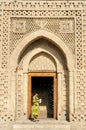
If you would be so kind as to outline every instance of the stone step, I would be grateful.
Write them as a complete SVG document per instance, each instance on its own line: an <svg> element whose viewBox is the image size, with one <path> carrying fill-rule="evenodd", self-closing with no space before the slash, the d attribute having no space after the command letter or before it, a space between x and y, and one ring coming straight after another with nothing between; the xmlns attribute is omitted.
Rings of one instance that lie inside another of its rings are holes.
<svg viewBox="0 0 86 130"><path fill-rule="evenodd" d="M48 121L44 120L46 121L32 122L28 122L24 123L26 122L19 123L15 123L13 126L13 130L70 130L70 123L68 122L62 121L64 122L60 121L59 122L57 121Z"/></svg>

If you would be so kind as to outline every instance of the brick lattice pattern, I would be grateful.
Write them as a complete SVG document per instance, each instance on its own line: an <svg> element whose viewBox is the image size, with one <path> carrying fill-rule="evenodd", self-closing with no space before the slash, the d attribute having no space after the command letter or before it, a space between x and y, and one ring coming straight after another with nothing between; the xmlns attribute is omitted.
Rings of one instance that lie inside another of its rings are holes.
<svg viewBox="0 0 86 130"><path fill-rule="evenodd" d="M76 59L75 66L76 78L75 85L75 91L76 89L75 95L78 108L78 113L80 113L80 115L75 113L71 114L72 120L73 121L79 120L81 119L86 120L86 92L85 88L86 84L86 70L85 72L86 66L86 10L81 11L80 7L84 8L85 7L83 3L81 2L78 4L74 4L74 2L68 3L63 2L63 3L58 2L54 3L54 2L50 3L46 2L41 4L40 2L36 3L27 2L18 2L14 1L16 2L8 2L0 3L0 44L0 57L1 55L0 62L0 96L0 110L1 114L0 119L2 121L12 121L16 118L15 117L14 113L10 113L9 110L9 102L10 84L9 65L9 58L12 54L19 42L21 40L28 34L33 33L33 32L41 29L49 31L53 33L63 40L64 42L73 54ZM26 116L23 112L23 99L22 95L23 91L22 89L23 75L22 76L23 70L23 58L22 60L18 66L16 96L16 104L17 108L16 113L17 118L21 118L22 116ZM69 98L68 97L68 73L67 75L63 74L63 101L63 106L64 108L63 113L59 113L61 116L61 120L63 117L67 119L69 110L68 109ZM65 24L64 23L64 22L68 24L69 22L69 26L72 27L69 33L66 27L63 28L60 27ZM72 7L76 9L72 11ZM13 11L12 7L16 8ZM64 10L62 10L62 7L64 7ZM65 33L64 31L63 29L66 29ZM83 14L83 20L82 17L82 12ZM39 7L39 10L36 9ZM83 23L83 28L82 25L82 21ZM28 10L28 8L30 9L32 10ZM82 36L83 34L83 38L82 40ZM2 10L3 7L3 12ZM46 9L48 8L49 10Z"/></svg>

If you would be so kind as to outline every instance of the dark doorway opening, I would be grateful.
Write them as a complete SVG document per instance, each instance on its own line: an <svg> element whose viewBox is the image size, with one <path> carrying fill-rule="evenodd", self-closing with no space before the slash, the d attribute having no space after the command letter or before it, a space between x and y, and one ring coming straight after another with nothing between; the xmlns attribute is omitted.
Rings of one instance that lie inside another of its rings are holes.
<svg viewBox="0 0 86 130"><path fill-rule="evenodd" d="M40 118L53 118L54 116L54 92L53 94L54 90L54 79L52 75L52 77L50 76L51 77L47 76L49 77L44 76L46 77L41 76L43 77L39 76L32 76L32 80L31 78L32 84L32 96L33 96L35 92L39 93L39 98L43 99L42 100L42 103L40 105Z"/></svg>

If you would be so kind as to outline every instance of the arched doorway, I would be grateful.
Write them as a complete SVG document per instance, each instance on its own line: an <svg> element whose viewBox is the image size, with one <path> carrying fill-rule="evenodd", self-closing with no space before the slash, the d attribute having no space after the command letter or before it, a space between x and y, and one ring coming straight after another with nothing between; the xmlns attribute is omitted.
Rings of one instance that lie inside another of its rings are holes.
<svg viewBox="0 0 86 130"><path fill-rule="evenodd" d="M14 51L10 59L10 67L12 70L12 77L13 79L11 83L14 88L12 89L14 89L17 87L16 92L18 96L17 97L15 102L16 102L17 106L15 106L15 104L14 102L14 107L18 108L16 110L16 115L20 115L22 114L26 116L27 119L28 109L27 110L28 105L28 77L27 76L29 71L31 59L32 59L34 59L34 55L35 56L37 56L40 54L45 54L40 56L42 56L46 55L46 56L48 60L47 61L53 66L54 70L55 71L49 71L52 70L52 67L47 71L44 68L45 72L56 72L57 74L56 76L58 77L58 83L57 81L58 90L60 90L60 93L57 94L58 100L57 108L58 112L58 115L61 115L62 109L61 103L62 97L61 99L62 91L62 87L61 89L62 84L61 84L63 73L66 74L64 70L64 67L65 67L65 71L67 68L68 78L68 82L69 80L68 87L68 93L69 99L67 99L69 104L67 104L69 109L70 109L68 114L70 118L70 113L74 112L73 111L73 77L74 63L72 54L63 41L61 41L58 37L51 33L43 30L39 30L39 31L33 33L29 35L20 42ZM42 40L42 38L46 39L51 43L47 44L48 45L44 47L43 44L38 44L39 46L37 47L33 46L36 48L31 47L32 44L35 45L33 42L40 39ZM19 104L18 106L18 98L22 97L21 101L24 106L22 109L22 106ZM23 95L18 92L22 90L23 91L24 89L24 93ZM34 72L36 72L37 69L37 66L35 66ZM43 58L39 56L41 58L35 58L39 60L36 61L41 61L38 59L42 59ZM18 69L21 65L22 62L22 69ZM32 70L33 66L31 66L30 73ZM37 71L38 72L44 72L41 68L42 71ZM19 82L19 87L18 84L18 80ZM21 80L21 84L20 86L20 82ZM33 64L34 62L34 60L33 60ZM31 80L29 81L30 83L31 81ZM44 58L45 59L46 61L46 58ZM46 64L49 65L48 63ZM66 66L63 65L65 64ZM48 66L46 67L49 68ZM30 97L31 99L31 94ZM56 67L56 71L55 70ZM17 86L16 85L17 82ZM43 46L40 46L41 45ZM52 58L49 58L50 57ZM50 62L51 61L53 62ZM17 74L17 77L16 76ZM16 80L17 78L17 81ZM18 90L19 89L21 90ZM20 119L20 116L19 117Z"/></svg>
<svg viewBox="0 0 86 130"><path fill-rule="evenodd" d="M52 118L56 119L57 117L57 84L56 73L54 72L49 73L51 72L43 73L45 72L40 73L42 72L38 73L39 72L35 73L28 73L28 81L29 79L28 84L28 116L30 119L32 114L31 113L32 102L30 101L32 101L32 97L34 93L34 91L38 92L40 96L42 99L42 104L40 104L40 118Z"/></svg>

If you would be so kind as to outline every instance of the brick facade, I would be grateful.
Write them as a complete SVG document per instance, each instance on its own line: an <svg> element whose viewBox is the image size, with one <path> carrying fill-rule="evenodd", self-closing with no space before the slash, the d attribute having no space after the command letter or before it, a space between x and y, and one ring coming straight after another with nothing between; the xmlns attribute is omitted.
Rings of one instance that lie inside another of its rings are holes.
<svg viewBox="0 0 86 130"><path fill-rule="evenodd" d="M8 1L8 0L0 2L0 122L13 122L17 120L28 120L28 72L55 72L57 76L57 87L58 91L57 95L58 99L57 101L58 109L57 115L59 120L70 121L74 127L74 122L79 121L83 122L86 121L86 62L86 1L61 1L33 1L18 0L14 1L12 0Z"/></svg>

